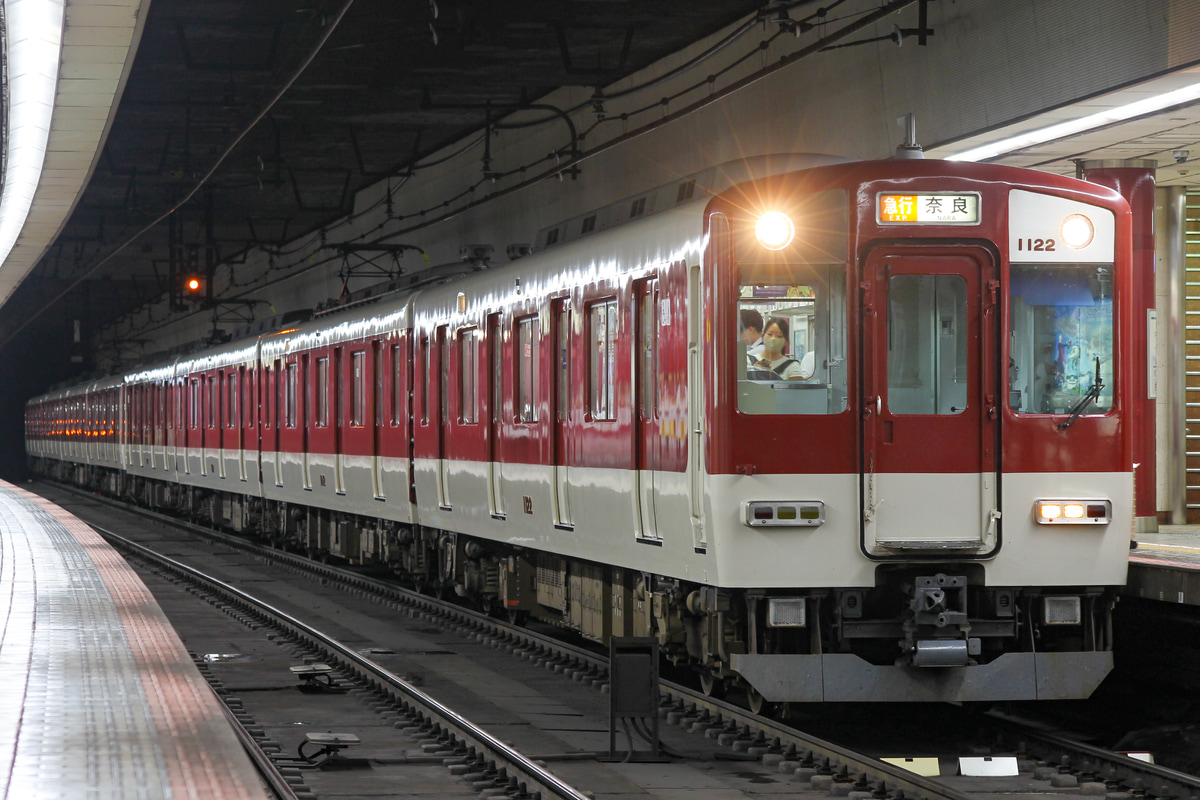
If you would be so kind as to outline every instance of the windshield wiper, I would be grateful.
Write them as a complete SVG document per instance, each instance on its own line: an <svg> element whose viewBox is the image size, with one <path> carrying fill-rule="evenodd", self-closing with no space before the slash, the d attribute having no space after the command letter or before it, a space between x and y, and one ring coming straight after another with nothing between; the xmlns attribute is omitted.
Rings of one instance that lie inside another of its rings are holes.
<svg viewBox="0 0 1200 800"><path fill-rule="evenodd" d="M1064 430L1071 426L1090 404L1097 400L1104 386L1100 371L1100 359L1096 356L1095 363L1094 379L1090 388L1073 407L1068 418L1057 425L1058 429Z"/></svg>

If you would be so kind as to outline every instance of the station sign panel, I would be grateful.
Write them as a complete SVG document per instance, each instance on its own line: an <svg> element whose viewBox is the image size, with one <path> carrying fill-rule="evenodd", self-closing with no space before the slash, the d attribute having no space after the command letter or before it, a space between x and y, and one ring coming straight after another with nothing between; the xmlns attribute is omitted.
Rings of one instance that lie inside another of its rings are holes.
<svg viewBox="0 0 1200 800"><path fill-rule="evenodd" d="M951 224L974 225L980 222L980 197L978 193L933 193L910 194L884 193L877 194L877 221L882 224Z"/></svg>

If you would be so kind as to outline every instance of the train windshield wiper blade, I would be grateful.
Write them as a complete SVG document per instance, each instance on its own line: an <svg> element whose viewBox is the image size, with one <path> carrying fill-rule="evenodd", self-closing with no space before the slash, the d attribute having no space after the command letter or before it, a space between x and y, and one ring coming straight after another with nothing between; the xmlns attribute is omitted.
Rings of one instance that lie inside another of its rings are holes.
<svg viewBox="0 0 1200 800"><path fill-rule="evenodd" d="M1071 426L1076 420L1093 402L1097 400L1104 386L1100 371L1100 361L1098 356L1095 364L1094 379L1092 385L1071 410L1070 417L1057 425L1060 430L1064 430Z"/></svg>

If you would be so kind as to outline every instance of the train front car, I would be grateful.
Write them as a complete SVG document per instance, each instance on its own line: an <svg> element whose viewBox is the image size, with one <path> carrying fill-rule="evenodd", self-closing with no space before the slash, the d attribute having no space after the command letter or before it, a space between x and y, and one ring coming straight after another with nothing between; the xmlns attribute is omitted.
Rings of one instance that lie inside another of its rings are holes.
<svg viewBox="0 0 1200 800"><path fill-rule="evenodd" d="M1118 193L1081 181L1015 168L931 161L892 161L825 167L737 186L713 199L705 216L709 237L705 274L707 422L707 546L717 560L721 593L706 600L709 611L725 614L716 661L752 686L751 696L776 701L982 701L1087 697L1112 668L1109 620L1116 587L1124 583L1132 522L1131 355L1130 212Z"/></svg>

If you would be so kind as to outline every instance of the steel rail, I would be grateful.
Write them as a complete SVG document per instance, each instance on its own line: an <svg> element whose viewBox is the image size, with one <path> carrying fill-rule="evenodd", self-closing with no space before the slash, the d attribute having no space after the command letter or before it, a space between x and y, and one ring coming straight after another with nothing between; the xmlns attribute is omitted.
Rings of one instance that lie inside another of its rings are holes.
<svg viewBox="0 0 1200 800"><path fill-rule="evenodd" d="M540 792L542 797L553 797L565 800L590 800L588 795L567 783L523 754L496 738L480 727L394 673L309 625L237 588L99 526L90 526L113 544L163 566L229 598L232 602L269 619L271 624L328 653L344 667L356 673L377 688L395 696L406 706L415 706L448 731L451 737L498 761L513 776L525 782L523 792Z"/></svg>
<svg viewBox="0 0 1200 800"><path fill-rule="evenodd" d="M1200 798L1200 777L1185 773L1051 733L1035 729L1020 721L995 714L987 714L988 722L1018 738L1028 747L1032 743L1046 762L1058 761L1074 771L1087 773L1083 779L1090 777L1092 781L1133 787L1141 793L1166 800L1170 798ZM1064 757L1071 760L1064 764Z"/></svg>
<svg viewBox="0 0 1200 800"><path fill-rule="evenodd" d="M496 638L497 643L535 657L571 664L603 680L608 670L607 658L589 650L524 628L513 626L478 612L356 573L169 516L91 494L57 482L58 488L118 509L186 529L257 556L283 563L289 568L327 578L474 630L477 635ZM698 720L706 716L714 724L730 724L764 734L761 738L786 750L811 751L815 758L828 758L835 767L852 764L868 774L881 775L887 786L905 790L905 796L967 800L973 796L959 793L941 784L753 714L744 709L669 681L660 681L660 695L687 719ZM987 722L1001 728L1019 741L1037 745L1041 759L1058 762L1065 755L1073 759L1069 769L1108 784L1139 788L1160 798L1200 798L1200 778L1035 729L1019 721L989 713ZM1090 762L1095 769L1084 767L1084 761Z"/></svg>
<svg viewBox="0 0 1200 800"><path fill-rule="evenodd" d="M244 539L153 512L116 503L120 509L183 527L246 552L285 563L293 568L324 577L467 627L481 635L499 637L512 649L559 662L570 663L602 680L608 672L608 658L583 648L503 622L476 611L430 597L378 580L300 556L248 542ZM831 770L853 772L855 781L863 777L875 788L882 782L889 791L903 790L906 797L928 800L978 800L974 795L966 794L909 771L754 714L731 703L705 695L681 684L660 680L660 697L693 719L705 715L713 723L750 731L759 739L780 750L795 753L798 759L822 761L828 759ZM155 559L166 561L218 585L250 603L258 602L236 589L156 553ZM96 527L103 534L112 536L140 551L153 554L152 550ZM361 659L384 673L381 667L338 644L339 651L356 661ZM273 609L270 613L287 616ZM297 625L304 624L286 617Z"/></svg>
<svg viewBox="0 0 1200 800"><path fill-rule="evenodd" d="M243 748L268 787L279 800L301 800L271 758L259 745L253 736L210 685L214 696L220 703L226 718Z"/></svg>

